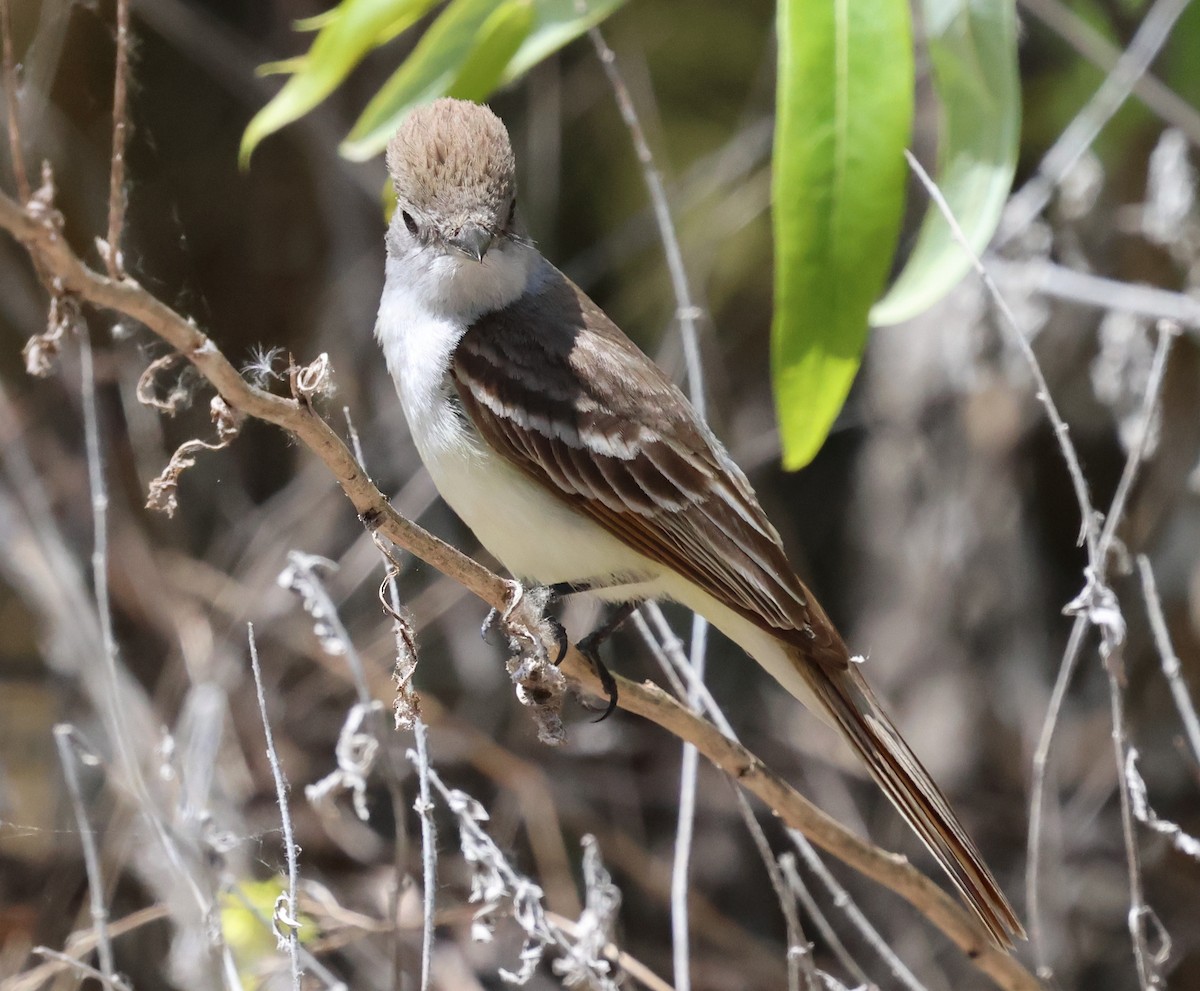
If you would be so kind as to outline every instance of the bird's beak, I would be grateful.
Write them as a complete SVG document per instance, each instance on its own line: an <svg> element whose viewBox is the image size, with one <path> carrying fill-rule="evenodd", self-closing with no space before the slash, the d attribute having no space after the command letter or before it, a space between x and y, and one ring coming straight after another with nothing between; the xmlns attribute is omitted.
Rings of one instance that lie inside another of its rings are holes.
<svg viewBox="0 0 1200 991"><path fill-rule="evenodd" d="M466 224L458 234L448 239L451 246L477 261L482 262L494 239L494 234L481 226L473 224Z"/></svg>

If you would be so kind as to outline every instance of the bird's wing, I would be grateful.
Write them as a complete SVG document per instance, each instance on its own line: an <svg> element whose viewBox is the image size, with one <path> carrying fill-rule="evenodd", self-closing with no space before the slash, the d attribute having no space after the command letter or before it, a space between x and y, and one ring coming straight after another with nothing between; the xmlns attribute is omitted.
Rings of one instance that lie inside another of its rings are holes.
<svg viewBox="0 0 1200 991"><path fill-rule="evenodd" d="M748 482L681 393L650 360L567 278L548 266L539 286L510 306L481 316L464 335L453 356L451 375L466 414L486 442L527 475L635 550L689 579L719 601L822 664L839 669L847 664L847 651L835 629L789 565L777 533L761 509Z"/></svg>

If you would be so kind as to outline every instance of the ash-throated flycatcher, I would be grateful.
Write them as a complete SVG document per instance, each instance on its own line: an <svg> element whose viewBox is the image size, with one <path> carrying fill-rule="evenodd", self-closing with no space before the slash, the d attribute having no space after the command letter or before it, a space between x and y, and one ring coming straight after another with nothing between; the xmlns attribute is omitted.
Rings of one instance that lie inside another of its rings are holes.
<svg viewBox="0 0 1200 991"><path fill-rule="evenodd" d="M937 858L968 905L1001 947L1023 932L1015 914L940 791L878 704L831 621L790 567L778 536L745 477L677 387L574 285L543 257L517 226L514 158L506 128L488 108L445 98L411 113L386 150L398 202L387 235L386 279L376 329L417 449L443 498L514 576L542 584L584 587L613 602L669 597L699 613L738 644L796 697L841 732L899 811Z"/></svg>

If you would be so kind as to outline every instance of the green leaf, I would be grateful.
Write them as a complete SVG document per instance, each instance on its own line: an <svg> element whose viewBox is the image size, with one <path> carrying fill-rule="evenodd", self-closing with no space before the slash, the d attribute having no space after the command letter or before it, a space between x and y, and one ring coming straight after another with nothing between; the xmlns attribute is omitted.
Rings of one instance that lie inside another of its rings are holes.
<svg viewBox="0 0 1200 991"><path fill-rule="evenodd" d="M772 331L773 382L786 469L805 466L818 451L846 397L861 360L871 306L884 286L901 221L905 186L904 150L910 138L914 86L910 15L906 0L780 0L778 8L779 65L772 193L775 242L775 313Z"/></svg>
<svg viewBox="0 0 1200 991"><path fill-rule="evenodd" d="M339 8L335 7L309 17L293 20L293 29L298 32L316 32L338 18Z"/></svg>
<svg viewBox="0 0 1200 991"><path fill-rule="evenodd" d="M518 3L506 2L498 9L494 0L452 0L419 42L408 58L372 99L340 148L342 155L353 160L366 160L381 152L409 111L415 106L447 94L465 95L465 89L457 85L468 75L472 79L471 99L483 100L498 86L506 85L598 23L623 4L626 0L591 0L581 12L573 0L532 0L532 22L516 50L507 52L502 70L485 89L478 84L486 81L496 60L479 35L496 17L513 18L501 34L510 41L514 37Z"/></svg>
<svg viewBox="0 0 1200 991"><path fill-rule="evenodd" d="M297 56L288 59L265 63L256 68L255 75L264 76L286 74L290 75L301 71L307 62L306 56Z"/></svg>
<svg viewBox="0 0 1200 991"><path fill-rule="evenodd" d="M495 8L495 0L451 0L426 32L408 57L371 100L340 147L341 155L352 160L366 160L381 152L401 122L412 107L444 95L453 83L470 54L477 35Z"/></svg>
<svg viewBox="0 0 1200 991"><path fill-rule="evenodd" d="M255 115L244 132L239 152L239 162L245 168L256 146L266 137L302 116L327 97L370 50L390 40L409 27L431 8L437 0L343 0L337 8L321 16L320 29L307 53L299 58L271 64L272 70L281 68L295 72L272 100Z"/></svg>
<svg viewBox="0 0 1200 991"><path fill-rule="evenodd" d="M529 34L533 24L533 0L507 0L498 6L481 28L453 83L448 88L447 95L466 100L483 100L496 88L508 63Z"/></svg>
<svg viewBox="0 0 1200 991"><path fill-rule="evenodd" d="M936 180L976 255L982 253L994 234L1012 184L1019 148L1021 108L1017 53L1015 0L921 0L935 87L940 103L939 151ZM941 211L930 204L913 250L901 274L884 298L870 311L873 325L889 325L905 321L931 307L967 273L972 262L953 236Z"/></svg>
<svg viewBox="0 0 1200 991"><path fill-rule="evenodd" d="M505 85L515 80L555 52L564 47L601 22L623 5L627 0L590 0L582 12L575 0L536 0L534 26L529 34L506 68L500 84Z"/></svg>

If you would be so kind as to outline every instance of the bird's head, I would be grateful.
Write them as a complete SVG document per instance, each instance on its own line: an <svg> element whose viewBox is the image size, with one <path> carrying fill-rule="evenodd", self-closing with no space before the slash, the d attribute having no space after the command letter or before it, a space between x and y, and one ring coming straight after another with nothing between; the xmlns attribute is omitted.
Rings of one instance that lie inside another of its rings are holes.
<svg viewBox="0 0 1200 991"><path fill-rule="evenodd" d="M387 147L387 164L398 199L388 246L408 249L427 248L454 253L481 264L490 251L520 237L515 228L516 190L514 158L507 130L498 117L486 106L446 97L412 111Z"/></svg>

